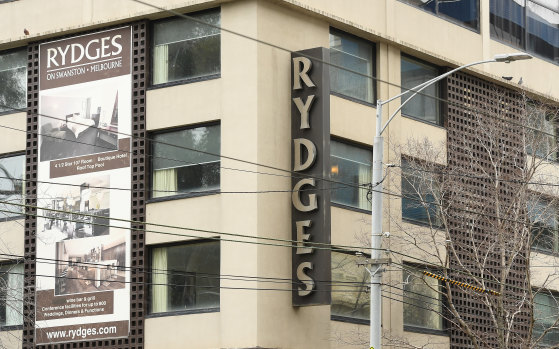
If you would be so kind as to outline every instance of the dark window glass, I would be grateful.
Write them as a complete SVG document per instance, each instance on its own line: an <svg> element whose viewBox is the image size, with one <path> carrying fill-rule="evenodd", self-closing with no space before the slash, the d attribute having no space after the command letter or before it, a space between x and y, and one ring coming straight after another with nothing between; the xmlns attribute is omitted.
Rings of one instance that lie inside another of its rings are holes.
<svg viewBox="0 0 559 349"><path fill-rule="evenodd" d="M438 188L438 184L433 174L429 172L423 171L415 168L413 162L402 159L402 163L401 168L402 172L401 179L402 205L402 218L435 226L440 225L439 210L437 199L439 197Z"/></svg>
<svg viewBox="0 0 559 349"><path fill-rule="evenodd" d="M524 36L525 21L524 12L524 0L517 2L510 0L490 0L490 22L491 36L501 41L509 43L515 47L524 48Z"/></svg>
<svg viewBox="0 0 559 349"><path fill-rule="evenodd" d="M435 83L426 88L412 98L413 92L408 93L402 97L402 103L410 99L402 108L402 114L408 116L439 125L442 125L442 120L440 104L438 99L440 95L440 83ZM401 56L401 77L402 93L440 75L439 69L436 67L406 56Z"/></svg>
<svg viewBox="0 0 559 349"><path fill-rule="evenodd" d="M14 326L23 324L23 282L24 278L23 273L24 272L23 263L14 263L12 264L8 264L0 265L0 326Z"/></svg>
<svg viewBox="0 0 559 349"><path fill-rule="evenodd" d="M152 177L152 198L188 193L195 194L202 192L215 191L220 188L220 125L214 125L155 134L153 138Z"/></svg>
<svg viewBox="0 0 559 349"><path fill-rule="evenodd" d="M0 210L5 210L4 212L0 211L0 221L9 218L23 215L23 207L19 206L11 205L9 203L17 204L21 205L24 204L24 199L25 182L23 181L25 168L25 155L16 155L18 156L0 157L0 201L7 203L0 203Z"/></svg>
<svg viewBox="0 0 559 349"><path fill-rule="evenodd" d="M535 54L543 58L559 63L559 3L550 1L540 0L490 0L490 21L491 37L527 51Z"/></svg>
<svg viewBox="0 0 559 349"><path fill-rule="evenodd" d="M443 330L444 328L443 314L442 287L439 280L422 275L421 271L412 267L407 267L403 272L403 282L404 286L403 299L404 325L409 326L428 329Z"/></svg>
<svg viewBox="0 0 559 349"><path fill-rule="evenodd" d="M193 79L213 75L220 73L220 29L189 19L179 18L159 22L154 25L154 40L152 74L152 81L153 85L182 80ZM220 26L220 12L219 10L198 14L188 15L203 22L216 26Z"/></svg>
<svg viewBox="0 0 559 349"><path fill-rule="evenodd" d="M370 283L370 273L362 266L357 266L358 257L347 253L336 252L332 252L331 255L332 272L332 296L331 315L346 317L362 320L368 320L370 311L369 305L370 299L368 287Z"/></svg>
<svg viewBox="0 0 559 349"><path fill-rule="evenodd" d="M558 303L559 297L554 293L542 290L540 292L534 295L534 319L533 338L537 339L547 330L549 330L542 339L540 343L551 346L555 346L559 344L559 327L556 323L559 316L559 307Z"/></svg>
<svg viewBox="0 0 559 349"><path fill-rule="evenodd" d="M479 28L479 0L401 0L403 1L427 11L444 17L447 17L459 23L472 28L477 29Z"/></svg>
<svg viewBox="0 0 559 349"><path fill-rule="evenodd" d="M371 182L371 174L372 152L366 149L357 147L344 143L332 140L331 143L331 178L335 181L354 185L345 187L343 184L335 183L331 185L336 188L331 191L331 201L336 203L367 210L371 210L371 204L367 197L368 190L365 186Z"/></svg>
<svg viewBox="0 0 559 349"><path fill-rule="evenodd" d="M556 208L548 201L541 198L529 200L527 207L527 212L529 220L531 224L532 248L544 252L553 253L558 251L557 240L557 234L558 220Z"/></svg>
<svg viewBox="0 0 559 349"><path fill-rule="evenodd" d="M150 313L158 313L184 311L202 309L214 309L219 308L220 300L220 245L218 241L212 242L203 242L165 247L156 247L151 249L152 283L150 297Z"/></svg>
<svg viewBox="0 0 559 349"><path fill-rule="evenodd" d="M526 50L559 63L559 2L555 2L555 7L548 7L552 4L548 1L540 1L547 6L542 6L533 1L528 1L526 9L527 39L527 45Z"/></svg>
<svg viewBox="0 0 559 349"><path fill-rule="evenodd" d="M343 70L333 66L330 67L331 91L343 95L365 102L373 103L375 99L374 82L372 78L374 66L374 45L367 41L333 29L330 30L330 62L335 65L343 67L351 71Z"/></svg>
<svg viewBox="0 0 559 349"><path fill-rule="evenodd" d="M19 50L9 53L0 53L0 112L18 112L13 109L21 109L26 107L26 95L27 59L26 50Z"/></svg>

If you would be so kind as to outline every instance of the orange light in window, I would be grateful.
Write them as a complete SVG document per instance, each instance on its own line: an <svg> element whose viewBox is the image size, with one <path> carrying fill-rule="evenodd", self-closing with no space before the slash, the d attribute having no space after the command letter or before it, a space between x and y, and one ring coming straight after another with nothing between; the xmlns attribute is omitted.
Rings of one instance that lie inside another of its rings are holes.
<svg viewBox="0 0 559 349"><path fill-rule="evenodd" d="M331 167L331 172L332 174L336 174L336 176L339 172L339 170L338 165L335 165Z"/></svg>

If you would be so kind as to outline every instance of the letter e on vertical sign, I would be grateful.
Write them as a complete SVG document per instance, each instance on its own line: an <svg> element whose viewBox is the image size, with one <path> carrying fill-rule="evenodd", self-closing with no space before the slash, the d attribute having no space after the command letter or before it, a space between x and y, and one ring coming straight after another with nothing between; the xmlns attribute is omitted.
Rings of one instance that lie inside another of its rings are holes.
<svg viewBox="0 0 559 349"><path fill-rule="evenodd" d="M329 61L329 51L324 48L315 48L292 53L291 58L291 131L292 170L298 174L292 176L292 240L297 241L292 251L292 306L326 305L331 303L330 288L331 271L330 230L330 193L328 189L332 184L321 179L329 178L330 164L330 88L329 67L321 62Z"/></svg>

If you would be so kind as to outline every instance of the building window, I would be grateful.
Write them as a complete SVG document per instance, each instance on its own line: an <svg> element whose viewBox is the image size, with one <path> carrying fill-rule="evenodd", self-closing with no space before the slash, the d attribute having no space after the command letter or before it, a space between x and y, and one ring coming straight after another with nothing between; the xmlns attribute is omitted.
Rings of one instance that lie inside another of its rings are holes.
<svg viewBox="0 0 559 349"><path fill-rule="evenodd" d="M151 186L152 198L158 198L182 194L189 195L198 195L219 190L220 184L220 125L212 125L171 131L154 134L152 138L152 181Z"/></svg>
<svg viewBox="0 0 559 349"><path fill-rule="evenodd" d="M491 37L498 40L529 52L559 64L559 3L551 1L539 0L490 0L490 25Z"/></svg>
<svg viewBox="0 0 559 349"><path fill-rule="evenodd" d="M27 66L27 59L26 50L22 50L12 51L8 53L0 53L0 113L7 113L18 112L18 109L22 109L26 108Z"/></svg>
<svg viewBox="0 0 559 349"><path fill-rule="evenodd" d="M546 253L558 253L558 218L556 206L550 202L542 198L528 200L527 212L530 223L530 228L532 240L532 248L535 250Z"/></svg>
<svg viewBox="0 0 559 349"><path fill-rule="evenodd" d="M24 274L23 262L0 265L0 326L18 326L23 324L23 288Z"/></svg>
<svg viewBox="0 0 559 349"><path fill-rule="evenodd" d="M333 318L349 318L368 323L370 310L369 306L370 298L369 294L370 276L369 272L362 266L358 266L357 263L360 257L344 252L331 252L331 259L332 294L331 314Z"/></svg>
<svg viewBox="0 0 559 349"><path fill-rule="evenodd" d="M443 120L439 98L441 89L439 82L427 87L408 101L407 100L413 95L412 91L401 97L401 103L407 102L401 110L401 114L438 125L443 125ZM439 68L424 62L408 56L402 55L401 60L401 79L402 93L417 86L440 75Z"/></svg>
<svg viewBox="0 0 559 349"><path fill-rule="evenodd" d="M550 113L544 108L539 108L530 104L527 108L527 115L529 122L529 128L526 129L526 150L528 154L553 161L557 159L558 148L557 137L556 115Z"/></svg>
<svg viewBox="0 0 559 349"><path fill-rule="evenodd" d="M475 29L479 29L479 0L401 0L404 2L415 6L419 8L432 13L441 17L447 18L462 25Z"/></svg>
<svg viewBox="0 0 559 349"><path fill-rule="evenodd" d="M440 198L438 183L434 174L419 167L414 162L403 158L401 164L401 183L402 205L402 219L425 224L432 226L440 226L438 199Z"/></svg>
<svg viewBox="0 0 559 349"><path fill-rule="evenodd" d="M539 342L545 346L555 346L559 344L559 326L557 325L559 314L559 304L558 306L559 297L557 294L552 292L542 290L534 295L534 316L533 339L536 340L541 337L546 330L548 331Z"/></svg>
<svg viewBox="0 0 559 349"><path fill-rule="evenodd" d="M152 81L153 85L196 79L213 76L220 74L221 63L220 58L220 30L214 26L220 26L220 10L214 10L201 13L188 15L198 20L179 18L157 22L153 27L153 36Z"/></svg>
<svg viewBox="0 0 559 349"><path fill-rule="evenodd" d="M403 298L404 326L408 329L415 329L444 330L443 303L442 285L439 280L422 275L421 270L411 266L406 266L403 272Z"/></svg>
<svg viewBox="0 0 559 349"><path fill-rule="evenodd" d="M20 205L24 205L24 198L25 182L23 181L25 169L25 155L12 156L0 157L0 201L5 202L6 203L0 203L0 221L20 216L22 216L24 210L22 206L9 205L11 203Z"/></svg>
<svg viewBox="0 0 559 349"><path fill-rule="evenodd" d="M151 314L186 311L214 311L219 309L220 303L220 241L206 241L151 248L151 265L152 271L150 293L150 301L149 310Z"/></svg>
<svg viewBox="0 0 559 349"><path fill-rule="evenodd" d="M373 103L375 99L375 80L373 79L375 66L374 57L375 48L374 44L346 33L331 28L330 33L330 63L344 68L350 71L340 69L334 66L330 66L330 87L332 92L360 101L368 103Z"/></svg>
<svg viewBox="0 0 559 349"><path fill-rule="evenodd" d="M371 174L372 154L371 150L354 146L334 140L331 140L331 177L334 182L331 185L336 188L331 191L331 202L370 211L371 209L371 203L367 198L368 189L367 185L371 182ZM341 183L351 184L353 186L345 186Z"/></svg>

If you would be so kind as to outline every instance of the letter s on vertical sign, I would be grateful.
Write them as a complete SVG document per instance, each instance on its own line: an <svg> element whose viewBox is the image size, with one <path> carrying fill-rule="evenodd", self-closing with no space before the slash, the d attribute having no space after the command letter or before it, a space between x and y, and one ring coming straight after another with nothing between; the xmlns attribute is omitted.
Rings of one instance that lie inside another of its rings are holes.
<svg viewBox="0 0 559 349"><path fill-rule="evenodd" d="M310 294L314 290L315 286L314 280L305 273L305 269L312 270L313 267L311 262L302 262L297 268L297 278L302 281L306 288L298 287L298 296L306 296Z"/></svg>

